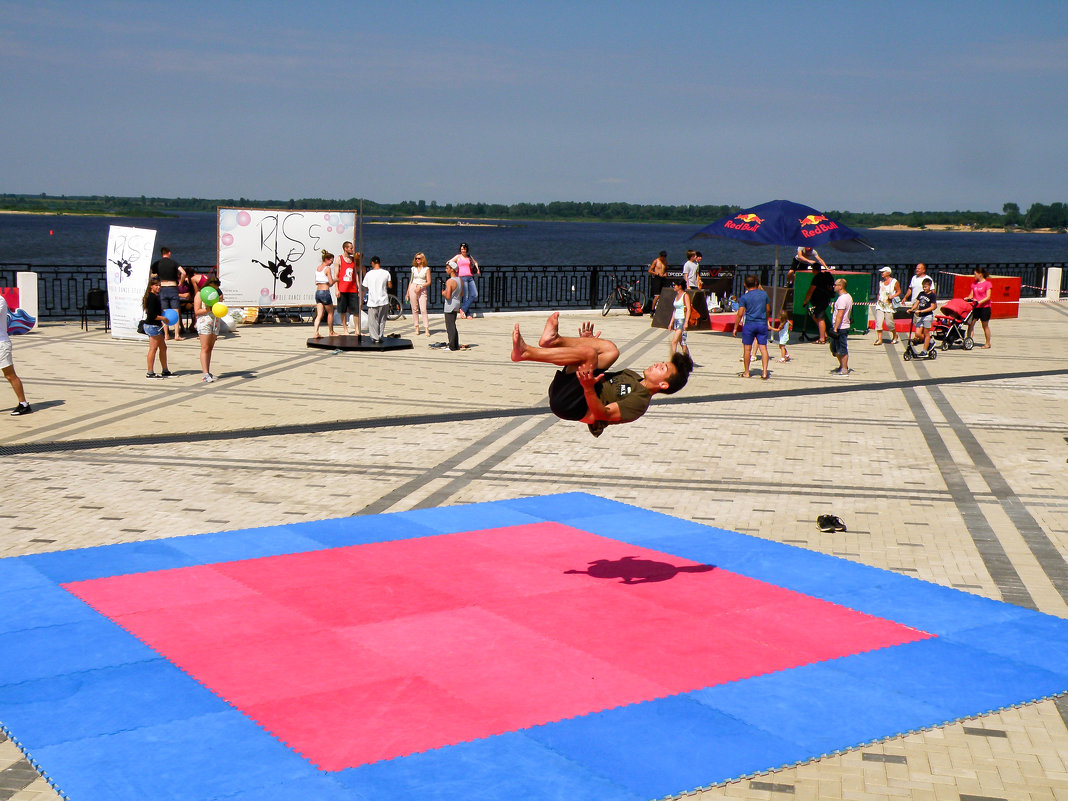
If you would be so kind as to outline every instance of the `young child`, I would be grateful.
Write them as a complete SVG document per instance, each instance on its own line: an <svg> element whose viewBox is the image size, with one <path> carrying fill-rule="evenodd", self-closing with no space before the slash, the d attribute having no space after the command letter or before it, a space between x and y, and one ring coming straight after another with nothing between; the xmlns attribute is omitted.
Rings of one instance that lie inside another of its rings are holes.
<svg viewBox="0 0 1068 801"><path fill-rule="evenodd" d="M781 356L776 360L780 363L789 362L791 358L787 349L787 345L790 339L790 333L792 329L792 323L789 312L784 310L781 317L768 326L770 329L778 334L778 342Z"/></svg>
<svg viewBox="0 0 1068 801"><path fill-rule="evenodd" d="M923 341L924 351L919 356L923 356L930 350L934 317L937 302L932 279L924 276L922 283L922 289L915 301L909 309L915 316L915 324L916 330L913 345Z"/></svg>

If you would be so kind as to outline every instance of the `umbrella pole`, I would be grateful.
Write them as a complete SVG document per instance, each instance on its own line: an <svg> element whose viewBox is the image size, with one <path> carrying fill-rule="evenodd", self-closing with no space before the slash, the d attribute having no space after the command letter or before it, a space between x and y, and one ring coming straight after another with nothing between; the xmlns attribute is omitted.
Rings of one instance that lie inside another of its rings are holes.
<svg viewBox="0 0 1068 801"><path fill-rule="evenodd" d="M775 298L778 286L779 264L779 245L775 245L775 261L773 273L772 288L772 297ZM779 310L773 310L775 314L778 314Z"/></svg>

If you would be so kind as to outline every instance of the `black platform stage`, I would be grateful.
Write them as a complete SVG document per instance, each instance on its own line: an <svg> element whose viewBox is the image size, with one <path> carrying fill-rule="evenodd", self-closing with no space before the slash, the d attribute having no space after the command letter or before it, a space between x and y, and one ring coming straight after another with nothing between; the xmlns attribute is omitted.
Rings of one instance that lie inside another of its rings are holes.
<svg viewBox="0 0 1068 801"><path fill-rule="evenodd" d="M374 343L368 335L337 335L318 338L308 338L307 347L332 350L353 351L367 351L376 352L400 350L413 348L413 343L407 339L387 336L382 342Z"/></svg>

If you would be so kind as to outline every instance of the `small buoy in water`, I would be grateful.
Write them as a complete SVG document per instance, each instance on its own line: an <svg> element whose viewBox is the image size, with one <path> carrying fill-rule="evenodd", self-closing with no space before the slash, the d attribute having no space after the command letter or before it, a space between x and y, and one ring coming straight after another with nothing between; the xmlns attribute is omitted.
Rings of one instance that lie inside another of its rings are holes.
<svg viewBox="0 0 1068 801"><path fill-rule="evenodd" d="M49 235L52 236L54 233L54 231L50 229Z"/></svg>

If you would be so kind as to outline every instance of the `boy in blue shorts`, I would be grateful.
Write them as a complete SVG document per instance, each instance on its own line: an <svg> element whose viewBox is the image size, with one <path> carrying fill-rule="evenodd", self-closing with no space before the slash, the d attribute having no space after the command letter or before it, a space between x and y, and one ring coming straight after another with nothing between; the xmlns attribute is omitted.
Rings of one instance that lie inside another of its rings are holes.
<svg viewBox="0 0 1068 801"><path fill-rule="evenodd" d="M740 299L735 321L733 334L737 336L740 324L742 328L743 360L744 370L737 375L750 378L749 367L752 345L756 342L762 361L762 379L768 379L769 357L767 346L768 321L770 316L770 299L767 293L760 288L757 276L747 275L744 282L746 291Z"/></svg>

